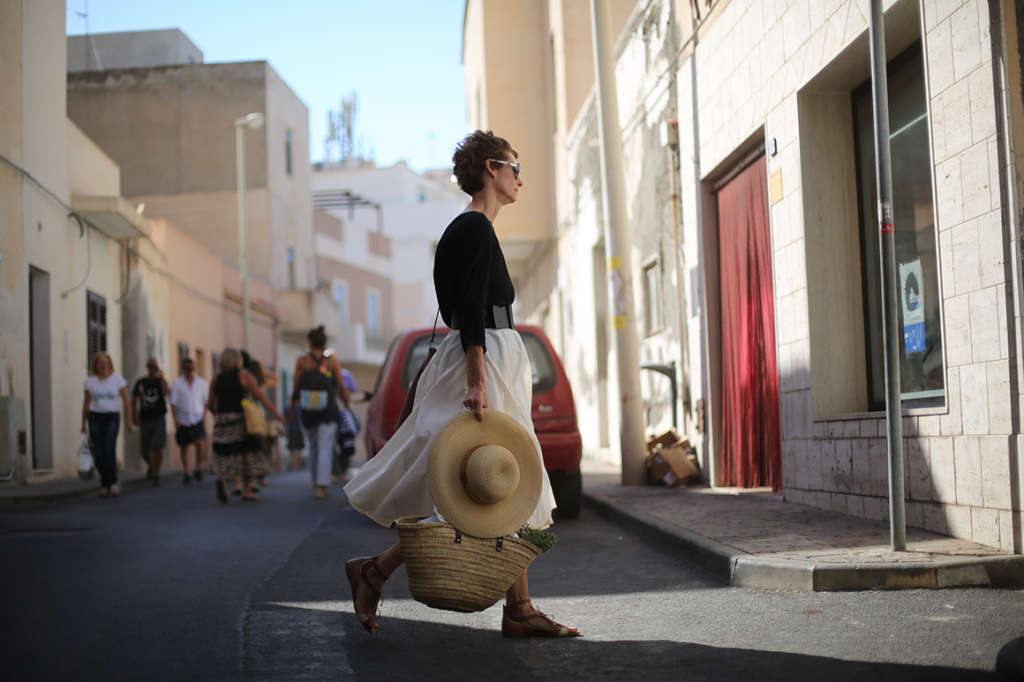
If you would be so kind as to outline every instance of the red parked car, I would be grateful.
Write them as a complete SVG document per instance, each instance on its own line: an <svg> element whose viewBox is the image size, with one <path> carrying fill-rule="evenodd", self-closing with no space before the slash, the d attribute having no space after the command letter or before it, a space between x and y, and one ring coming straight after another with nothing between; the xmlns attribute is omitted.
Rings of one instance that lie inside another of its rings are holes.
<svg viewBox="0 0 1024 682"><path fill-rule="evenodd" d="M516 325L529 355L533 376L532 419L557 503L556 515L561 519L578 516L581 500L581 474L582 440L578 429L572 391L561 362L542 329L536 326ZM403 332L392 341L372 392L366 422L364 437L368 457L373 457L393 434L409 387L428 350L432 328L421 328ZM450 330L438 327L437 342Z"/></svg>

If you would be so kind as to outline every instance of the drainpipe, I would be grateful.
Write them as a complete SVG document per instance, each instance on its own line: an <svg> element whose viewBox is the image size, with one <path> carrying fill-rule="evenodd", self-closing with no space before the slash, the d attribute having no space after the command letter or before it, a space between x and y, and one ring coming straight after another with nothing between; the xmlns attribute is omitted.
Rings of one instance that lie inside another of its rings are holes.
<svg viewBox="0 0 1024 682"><path fill-rule="evenodd" d="M692 165L695 194L695 214L697 233L699 291L692 291L690 295L700 302L700 330L702 370L702 397L696 406L697 412L697 424L702 426L702 444L707 481L711 485L716 485L718 476L717 463L712 451L713 441L713 419L717 418L711 392L711 364L708 316L708 304L705 262L703 191L701 177L699 102L698 95L697 51L699 40L699 31L703 23L696 2L691 2L692 36L692 51L690 56L692 137Z"/></svg>
<svg viewBox="0 0 1024 682"><path fill-rule="evenodd" d="M1021 235L1021 205L1019 191L1019 175L1014 156L1015 140L1013 134L1010 95L1011 82L1007 69L1007 60L1010 52L1007 48L1007 39L1015 24L1004 21L1005 4L1000 0L989 0L989 11L993 78L996 106L996 126L1001 214L1003 226L1003 252L1005 275L1013 285L1006 287L1005 319L1001 321L1008 328L1008 347L1015 350L1009 359L1010 396L1016 396L1024 383L1017 358L1021 357L1021 340L1017 320L1022 288ZM1018 438L1010 438L1011 448L1009 463L1011 504L1013 509L1020 509L1024 492L1021 488L1022 449ZM1014 514L1011 526L1014 553L1022 553L1022 529L1020 516ZM1011 414L1011 434L1021 433L1021 414L1015 401ZM1020 26L1020 15L1016 14L1017 25Z"/></svg>
<svg viewBox="0 0 1024 682"><path fill-rule="evenodd" d="M600 158L604 191L602 191L605 237L608 259L610 298L613 310L612 321L616 350L620 395L622 485L639 485L644 482L645 442L641 405L638 344L633 289L631 249L626 216L626 196L622 154L621 131L617 106L617 89L614 70L614 55L608 0L590 0L591 12L600 140Z"/></svg>

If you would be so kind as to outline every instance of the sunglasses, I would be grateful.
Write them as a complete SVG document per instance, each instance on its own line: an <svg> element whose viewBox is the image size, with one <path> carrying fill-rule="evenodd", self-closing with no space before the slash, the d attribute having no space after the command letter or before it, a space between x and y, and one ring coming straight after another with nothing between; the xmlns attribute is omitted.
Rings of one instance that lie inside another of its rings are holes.
<svg viewBox="0 0 1024 682"><path fill-rule="evenodd" d="M521 163L517 162L510 162L502 160L496 159L490 159L490 161L504 165L508 166L512 169L515 179L518 180L520 175L521 169Z"/></svg>

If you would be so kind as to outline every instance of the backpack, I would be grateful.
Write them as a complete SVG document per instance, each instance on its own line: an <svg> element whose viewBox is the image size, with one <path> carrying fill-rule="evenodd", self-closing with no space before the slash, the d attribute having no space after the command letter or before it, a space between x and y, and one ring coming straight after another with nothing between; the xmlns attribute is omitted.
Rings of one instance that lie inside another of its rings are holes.
<svg viewBox="0 0 1024 682"><path fill-rule="evenodd" d="M331 420L332 416L330 408L334 401L335 385L325 358L320 358L313 369L306 369L298 376L295 386L295 391L298 395L298 401L301 411L300 415L303 425L310 425ZM316 359L311 352L310 357Z"/></svg>

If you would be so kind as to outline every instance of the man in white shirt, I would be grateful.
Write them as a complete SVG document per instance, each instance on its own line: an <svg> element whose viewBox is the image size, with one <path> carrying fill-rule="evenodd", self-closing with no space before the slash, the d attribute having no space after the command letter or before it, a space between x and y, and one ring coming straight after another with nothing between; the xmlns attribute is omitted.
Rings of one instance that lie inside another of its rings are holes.
<svg viewBox="0 0 1024 682"><path fill-rule="evenodd" d="M186 357L181 366L182 373L172 385L168 401L170 405L175 427L175 440L179 447L184 473L183 484L189 485L193 477L198 483L202 478L202 461L205 454L206 431L204 423L205 407L208 400L209 386L206 380L196 374L194 360ZM189 445L195 448L195 467L190 475L188 456Z"/></svg>

